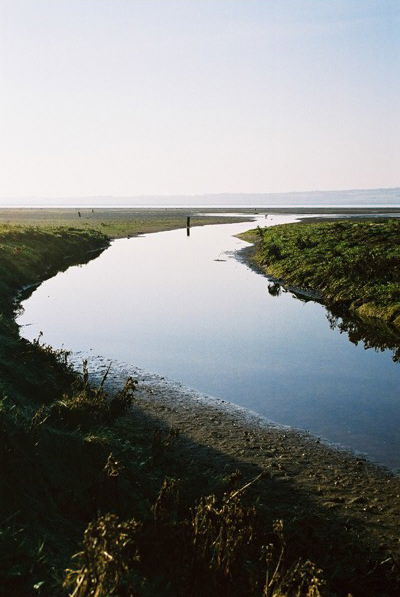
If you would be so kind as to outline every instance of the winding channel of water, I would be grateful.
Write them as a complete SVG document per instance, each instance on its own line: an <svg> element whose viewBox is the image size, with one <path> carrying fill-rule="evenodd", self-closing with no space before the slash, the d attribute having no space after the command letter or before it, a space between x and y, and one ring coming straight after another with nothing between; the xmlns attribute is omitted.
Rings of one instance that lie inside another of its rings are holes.
<svg viewBox="0 0 400 597"><path fill-rule="evenodd" d="M353 345L346 335L330 328L325 307L313 302L303 302L289 293L274 297L267 292L268 280L250 269L235 257L235 252L247 245L233 235L255 226L254 220L250 223L217 225L193 228L188 238L185 230L168 231L129 239L117 240L99 257L85 265L73 267L45 282L23 303L24 311L18 319L23 337L32 340L42 331L43 341L55 347L132 363L183 383L200 391L251 409L275 422L307 430L328 440L364 453L371 459L394 469L400 468L400 365L393 362L390 351L365 350L363 342ZM267 220L268 225L295 220L294 216L273 216ZM265 225L264 217L258 219Z"/></svg>

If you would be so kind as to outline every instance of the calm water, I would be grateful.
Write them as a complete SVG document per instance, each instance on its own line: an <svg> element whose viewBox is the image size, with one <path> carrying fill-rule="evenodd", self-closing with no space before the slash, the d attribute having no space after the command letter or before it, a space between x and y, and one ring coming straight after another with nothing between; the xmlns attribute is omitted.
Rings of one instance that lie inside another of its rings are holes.
<svg viewBox="0 0 400 597"><path fill-rule="evenodd" d="M44 341L54 346L96 354L127 362L182 382L201 391L252 409L276 422L308 430L321 437L365 453L372 459L394 468L400 467L400 398L399 393L400 365L392 363L390 351L377 352L350 343L346 335L330 329L324 307L312 302L303 302L286 292L274 298L267 292L268 280L252 271L234 257L234 252L247 244L231 235L255 226L243 223L193 228L189 239L185 230L159 233L137 238L118 240L98 258L84 266L73 267L42 284L24 304L25 311L19 319L22 334L29 339L37 337L40 331L44 331ZM275 216L268 223L290 221L291 217Z"/></svg>

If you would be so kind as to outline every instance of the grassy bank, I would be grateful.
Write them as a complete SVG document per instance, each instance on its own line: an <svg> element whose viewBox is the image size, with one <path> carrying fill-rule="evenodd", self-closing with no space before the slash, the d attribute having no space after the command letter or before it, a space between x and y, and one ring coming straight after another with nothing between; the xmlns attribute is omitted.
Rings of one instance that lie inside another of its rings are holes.
<svg viewBox="0 0 400 597"><path fill-rule="evenodd" d="M17 304L15 300L18 294L29 292L29 288L73 264L82 263L100 252L110 242L106 236L95 231L79 231L68 229L55 229L48 231L31 228L24 228L0 225L0 392L13 395L14 399L19 396L24 398L28 396L40 402L46 401L59 386L60 380L53 358L44 351L35 351L31 344L19 338L19 332L13 316ZM43 365L43 376L40 372Z"/></svg>
<svg viewBox="0 0 400 597"><path fill-rule="evenodd" d="M243 221L243 218L221 216L221 210L201 210L172 208L162 209L116 208L109 209L99 208L92 209L54 208L21 208L17 209L4 208L0 210L0 224L34 226L45 229L64 227L71 227L82 231L95 230L112 238L118 238L159 231L176 229L186 227L186 217L191 216L191 226L198 226ZM207 212L211 211L216 212L211 216L197 215L199 211Z"/></svg>
<svg viewBox="0 0 400 597"><path fill-rule="evenodd" d="M1 476L0 593L6 595L132 595L177 594L216 595L226 592L236 595L261 591L266 563L261 559L263 534L259 533L254 506L239 499L244 490L237 492L240 474L204 471L199 474L193 466L186 472L172 446L179 432L132 417L130 412L136 389L135 381L129 378L124 388L110 397L105 393L102 381L96 389L88 384L88 372L84 364L82 375L75 374L68 365L65 353L53 351L38 341L29 343L20 338L13 317L16 295L22 288L35 283L74 263L85 261L107 244L107 238L100 233L61 229L14 228L2 227L0 237L1 311L0 454ZM301 561L291 573L280 566L269 587L278 587L285 577L288 585L318 586L319 580L313 578L315 566ZM270 565L276 567L283 544L282 532L279 526L267 534L276 544ZM245 553L256 558L250 567L238 565ZM83 550L74 562L70 559L81 547L83 537Z"/></svg>
<svg viewBox="0 0 400 597"><path fill-rule="evenodd" d="M262 229L241 235L243 239L256 242L256 250L252 259L269 274L288 285L307 291L316 291L323 302L333 309L345 309L363 319L375 318L400 328L400 250L398 241L400 236L400 221L393 219L361 222L347 221L291 224Z"/></svg>
<svg viewBox="0 0 400 597"><path fill-rule="evenodd" d="M376 502L377 516L371 521L367 510L358 518L357 511L370 505L356 498L339 510L332 490L330 501L320 500L307 487L308 470L297 484L290 478L291 468L298 469L309 457L306 446L299 445L298 462L281 458L288 439L283 432L262 449L266 460L255 464L223 446L201 445L201 437L191 437L178 430L183 418L180 413L171 423L145 410L146 402L137 398L141 391L133 379L112 393L106 394L107 379L99 380L95 388L90 386L86 366L78 376L69 368L65 353L56 353L38 341L31 344L19 338L13 316L16 294L21 287L39 281L72 264L89 259L108 242L100 232L5 227L0 235L1 322L0 495L0 594L18 596L40 595L109 596L139 595L192 596L246 595L287 596L348 595L379 596L399 594L400 578L394 537L388 538L384 511ZM219 437L218 416L207 411L201 419L189 413L190 422L197 432L202 428ZM251 454L260 450L260 439L231 422L229 428ZM330 462L327 466L334 476L326 475L322 466L314 491L337 483L344 488L344 478L336 481L337 471ZM383 484L389 496L397 489L390 476L378 473L373 490ZM367 487L373 470L355 461L350 465ZM162 405L163 413L173 409Z"/></svg>

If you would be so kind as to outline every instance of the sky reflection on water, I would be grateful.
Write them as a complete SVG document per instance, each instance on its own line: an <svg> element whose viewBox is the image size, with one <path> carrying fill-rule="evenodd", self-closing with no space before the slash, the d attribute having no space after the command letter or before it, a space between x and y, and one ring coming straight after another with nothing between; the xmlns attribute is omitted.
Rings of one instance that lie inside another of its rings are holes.
<svg viewBox="0 0 400 597"><path fill-rule="evenodd" d="M73 267L42 284L24 304L25 311L19 319L22 334L30 340L44 331L44 341L51 345L125 361L184 383L201 391L252 409L274 421L308 430L315 434L368 454L370 458L393 468L400 467L400 433L399 364L392 363L390 351L365 350L363 341L356 346L349 341L346 335L330 328L325 308L317 303L300 301L287 292L273 297L268 292L268 280L250 269L235 258L233 252L247 245L232 235L250 228L255 224L243 223L193 228L189 239L184 229L116 241L98 258L84 266ZM268 224L294 220L289 216L273 216Z"/></svg>

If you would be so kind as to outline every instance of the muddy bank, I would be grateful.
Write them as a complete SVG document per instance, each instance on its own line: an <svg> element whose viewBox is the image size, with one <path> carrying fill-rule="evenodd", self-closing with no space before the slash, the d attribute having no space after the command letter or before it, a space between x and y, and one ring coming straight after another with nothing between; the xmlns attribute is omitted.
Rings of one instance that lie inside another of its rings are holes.
<svg viewBox="0 0 400 597"><path fill-rule="evenodd" d="M303 432L275 425L253 413L229 403L202 395L184 386L124 364L112 364L106 383L108 392L114 392L122 386L127 377L132 376L139 381L133 416L147 426L149 435L158 427L173 428L179 431L176 447L183 468L191 465L217 473L232 472L226 463L231 461L246 478L260 470L267 471L267 479L257 486L256 496L262 506L268 509L272 516L291 519L295 515L314 527L313 533L326 532L321 528L328 522L334 526L328 532L355 534L381 564L384 570L398 565L399 542L398 523L400 512L400 478L360 456L328 445L318 438ZM110 363L99 357L90 362L92 381L98 384Z"/></svg>

